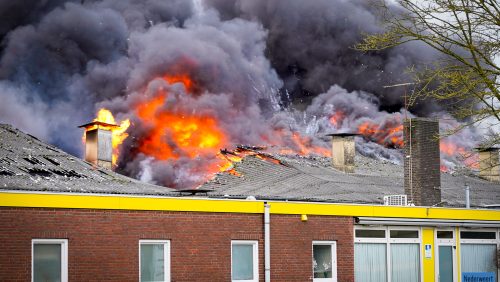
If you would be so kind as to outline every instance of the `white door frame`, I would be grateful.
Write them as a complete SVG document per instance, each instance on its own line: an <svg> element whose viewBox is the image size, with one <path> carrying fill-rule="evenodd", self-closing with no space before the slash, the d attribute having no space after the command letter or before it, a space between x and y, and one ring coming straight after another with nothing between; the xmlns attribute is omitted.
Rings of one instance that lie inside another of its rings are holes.
<svg viewBox="0 0 500 282"><path fill-rule="evenodd" d="M453 282L458 282L457 263L457 258L456 235L455 228L444 228L442 229L436 228L434 232L435 246L435 281L440 282L439 277L440 273L439 264L439 246L451 246L452 248L453 271ZM441 239L437 239L437 231L449 231L453 232L453 238Z"/></svg>

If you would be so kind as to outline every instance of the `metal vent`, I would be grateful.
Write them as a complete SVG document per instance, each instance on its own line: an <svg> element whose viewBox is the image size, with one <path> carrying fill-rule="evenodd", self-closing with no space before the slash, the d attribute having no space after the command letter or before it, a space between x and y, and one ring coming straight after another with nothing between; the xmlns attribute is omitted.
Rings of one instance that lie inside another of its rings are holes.
<svg viewBox="0 0 500 282"><path fill-rule="evenodd" d="M407 195L391 195L387 196L384 196L384 205L389 206L407 206Z"/></svg>

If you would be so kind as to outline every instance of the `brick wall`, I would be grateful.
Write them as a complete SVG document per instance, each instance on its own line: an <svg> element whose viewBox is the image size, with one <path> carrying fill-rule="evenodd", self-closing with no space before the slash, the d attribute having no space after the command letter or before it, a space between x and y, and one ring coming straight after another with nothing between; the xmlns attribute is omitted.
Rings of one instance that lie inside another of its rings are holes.
<svg viewBox="0 0 500 282"><path fill-rule="evenodd" d="M38 238L54 238L69 239L69 281L138 281L138 240L143 239L160 239L171 240L171 281L230 281L230 240L259 240L259 263L260 281L264 280L263 214L198 213L178 212L54 209L0 208L0 281L29 281L31 276L31 240ZM353 281L353 221L351 217L330 217L310 216L307 222L300 222L300 216L286 215L271 215L271 255L272 281L306 281L311 279L312 271L312 240L338 240L338 273L339 281Z"/></svg>
<svg viewBox="0 0 500 282"><path fill-rule="evenodd" d="M413 118L410 120L405 120L404 124L405 152L405 156L411 156L404 158L404 172L405 192L408 196L408 200L412 200L415 205L420 206L431 206L441 202L440 158L439 141L438 137L439 131L439 122L423 118Z"/></svg>

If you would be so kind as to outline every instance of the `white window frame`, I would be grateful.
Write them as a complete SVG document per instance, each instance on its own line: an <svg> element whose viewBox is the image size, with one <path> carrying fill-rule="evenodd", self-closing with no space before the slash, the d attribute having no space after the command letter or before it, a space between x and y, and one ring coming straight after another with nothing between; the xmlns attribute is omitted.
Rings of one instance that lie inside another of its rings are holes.
<svg viewBox="0 0 500 282"><path fill-rule="evenodd" d="M492 228L459 228L457 236L459 240L458 241L460 245L460 254L457 255L461 257L462 245L471 244L477 244L496 245L497 253L500 251L500 232L499 234L500 229ZM462 239L461 237L461 233L462 231L483 232L491 232L495 233L495 239ZM500 268L497 268L497 281L500 281ZM461 263L463 262L461 260L460 262L460 268L462 267ZM461 268L460 270L460 274L459 274L461 277ZM497 260L499 259L497 256Z"/></svg>
<svg viewBox="0 0 500 282"><path fill-rule="evenodd" d="M499 235L497 231L499 229L487 229L483 228L477 229L471 229L461 228L459 229L459 233L458 235L460 240L460 244L498 244L499 242ZM495 233L495 239L462 239L461 236L461 232L486 232Z"/></svg>
<svg viewBox="0 0 500 282"><path fill-rule="evenodd" d="M171 277L170 258L170 240L139 240L139 282L141 281L141 245L155 245L162 244L164 248L164 282L170 282Z"/></svg>
<svg viewBox="0 0 500 282"><path fill-rule="evenodd" d="M313 276L312 274L313 280L315 282L337 282L337 242L335 241L313 241L312 244L312 250L313 260L314 258L314 245L326 245L331 247L332 259L331 266L332 264L332 278L314 278L314 266L312 266L313 270Z"/></svg>
<svg viewBox="0 0 500 282"><path fill-rule="evenodd" d="M231 281L244 282L258 282L259 280L259 267L258 246L258 241L250 240L232 240L231 243ZM252 251L253 257L253 279L249 280L234 280L232 271L233 267L233 255L232 257L233 251L233 246L236 245L251 245L252 247L253 253Z"/></svg>
<svg viewBox="0 0 500 282"><path fill-rule="evenodd" d="M61 244L61 282L68 282L68 239L32 239L31 256L31 281L34 282L34 246L41 244Z"/></svg>
<svg viewBox="0 0 500 282"><path fill-rule="evenodd" d="M354 243L371 243L386 244L386 273L387 281L392 281L391 258L391 245L402 243L409 243L418 244L419 252L419 257L420 265L419 272L420 282L423 282L424 276L423 262L422 247L422 228L419 226L382 226L384 225L376 226L360 226L358 225L354 227ZM385 238L359 238L355 237L356 230L385 230ZM390 230L412 230L418 232L418 238L390 238Z"/></svg>

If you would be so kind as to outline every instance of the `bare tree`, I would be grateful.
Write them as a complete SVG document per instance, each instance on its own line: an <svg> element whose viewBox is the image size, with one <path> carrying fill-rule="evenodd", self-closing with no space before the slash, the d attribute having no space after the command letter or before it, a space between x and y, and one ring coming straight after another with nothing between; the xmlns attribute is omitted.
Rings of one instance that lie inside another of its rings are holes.
<svg viewBox="0 0 500 282"><path fill-rule="evenodd" d="M397 0L398 5L388 0L375 0L381 12L381 19L386 28L384 33L366 35L356 48L363 51L372 51L386 49L413 41L419 41L424 43L440 53L442 59L411 69L417 87L409 102L413 103L418 98L432 97L439 100L446 100L456 117L463 120L467 120L471 123L480 123L485 120L494 120L496 124L500 124L500 89L499 85L500 65L500 2L493 0ZM496 142L499 138L498 133L493 136Z"/></svg>

